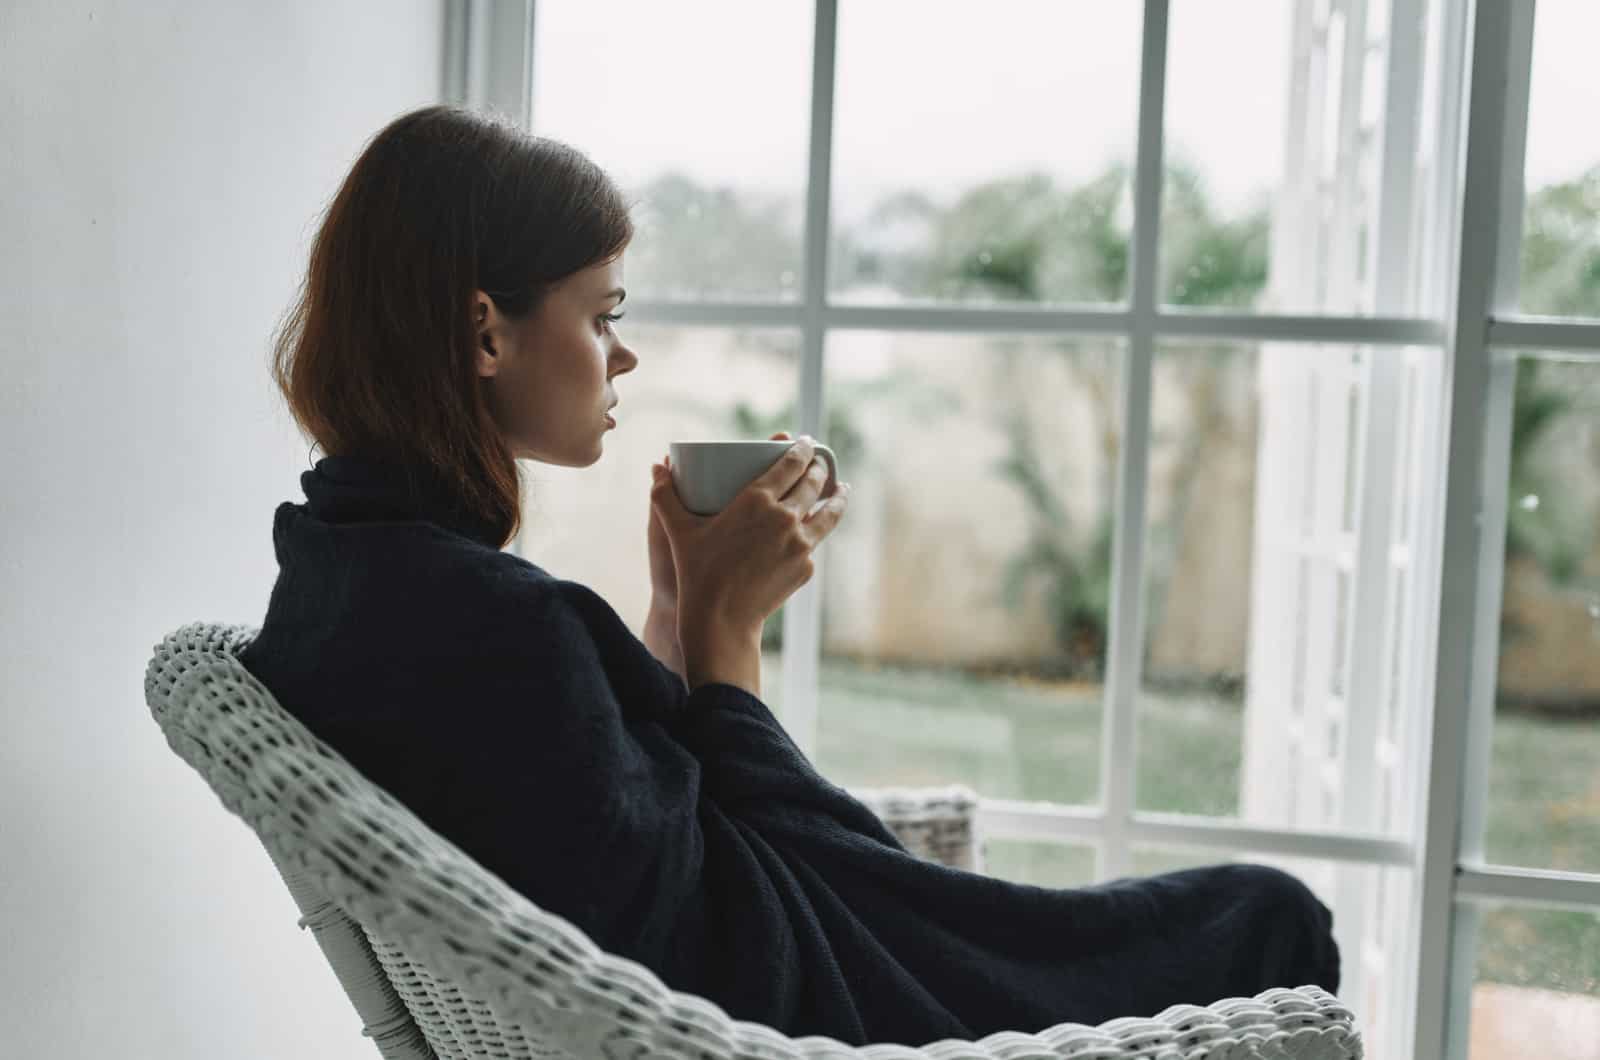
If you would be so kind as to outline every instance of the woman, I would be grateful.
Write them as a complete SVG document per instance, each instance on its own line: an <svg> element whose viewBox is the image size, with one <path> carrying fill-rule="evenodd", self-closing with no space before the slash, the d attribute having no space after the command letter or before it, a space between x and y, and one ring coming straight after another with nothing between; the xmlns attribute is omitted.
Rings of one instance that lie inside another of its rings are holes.
<svg viewBox="0 0 1600 1060"><path fill-rule="evenodd" d="M572 148L455 108L430 107L399 117L368 144L330 206L312 249L307 282L278 339L275 375L299 424L328 454L301 476L307 502L278 506L273 537L281 569L260 634L242 658L290 712L443 835L541 907L571 919L604 949L649 965L669 986L713 999L730 1014L795 1034L911 1044L1133 1015L1286 985L1338 986L1330 912L1291 876L1259 866L1227 865L1067 891L1019 885L914 859L863 805L816 773L759 697L761 623L812 575L811 551L843 518L848 489L823 499L824 469L804 438L715 518L687 513L662 465L654 467L648 545L654 596L643 642L595 592L502 550L519 524L517 458L581 467L599 460L619 377L641 363L615 330L632 225L615 185Z"/></svg>

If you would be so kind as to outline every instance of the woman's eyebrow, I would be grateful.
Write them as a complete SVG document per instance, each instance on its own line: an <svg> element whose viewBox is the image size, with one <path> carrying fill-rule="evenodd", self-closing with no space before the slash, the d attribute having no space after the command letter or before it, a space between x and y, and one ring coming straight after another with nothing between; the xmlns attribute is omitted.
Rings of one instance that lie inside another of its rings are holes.
<svg viewBox="0 0 1600 1060"><path fill-rule="evenodd" d="M602 297L606 298L617 297L618 300L617 305L622 304L626 297L626 293L625 289L619 287L606 292Z"/></svg>

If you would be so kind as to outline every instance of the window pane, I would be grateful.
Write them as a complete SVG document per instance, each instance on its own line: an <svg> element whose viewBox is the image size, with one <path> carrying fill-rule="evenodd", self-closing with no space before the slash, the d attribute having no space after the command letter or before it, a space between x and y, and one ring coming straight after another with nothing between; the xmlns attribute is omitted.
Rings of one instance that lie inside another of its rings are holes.
<svg viewBox="0 0 1600 1060"><path fill-rule="evenodd" d="M712 437L765 437L749 430L753 422L764 423L792 403L797 378L800 338L794 330L626 325L617 325L640 360L635 370L613 381L620 402L613 413L618 426L604 434L604 453L592 467L572 468L522 461L524 524L516 551L556 576L582 582L607 600L636 634L641 635L651 593L646 533L649 514L650 464L664 459L673 440ZM762 699L776 710L781 706L781 660L775 649L763 659ZM783 425L793 431L792 418Z"/></svg>
<svg viewBox="0 0 1600 1060"><path fill-rule="evenodd" d="M1600 1040L1600 917L1593 913L1494 906L1478 911L1476 972L1471 1005L1470 1060L1594 1060Z"/></svg>
<svg viewBox="0 0 1600 1060"><path fill-rule="evenodd" d="M1389 3L1288 3L1283 0L1176 0L1171 9L1166 119L1167 143L1161 238L1161 295L1166 302L1185 306L1246 307L1282 312L1374 313L1377 252L1405 255L1407 232L1384 245L1375 231L1388 115ZM1419 99L1428 68L1420 56L1402 66L1412 100ZM1407 164L1398 178L1408 193L1422 169ZM1401 210L1406 225L1414 224L1413 210Z"/></svg>
<svg viewBox="0 0 1600 1060"><path fill-rule="evenodd" d="M1491 862L1554 869L1600 872L1600 534L1600 362L1575 363L1550 356L1528 355L1519 360L1514 392L1496 715L1492 746L1486 855Z"/></svg>
<svg viewBox="0 0 1600 1060"><path fill-rule="evenodd" d="M1526 197L1522 254L1521 307L1526 311L1540 314L1600 317L1600 144L1592 133L1594 116L1600 109L1600 74L1594 63L1593 42L1600 37L1600 8L1590 0L1539 0L1536 10L1525 169Z"/></svg>
<svg viewBox="0 0 1600 1060"><path fill-rule="evenodd" d="M694 4L660 4L637 0L542 0L536 6L532 128L536 133L572 143L612 174L636 202L637 234L626 259L629 297L798 299L809 123L813 11L811 3L744 4L729 0L702 0Z"/></svg>
<svg viewBox="0 0 1600 1060"><path fill-rule="evenodd" d="M1237 817L1273 827L1397 831L1406 827L1412 790L1407 682L1421 663L1407 644L1415 523L1397 502L1418 488L1411 439L1437 420L1424 406L1439 393L1429 373L1438 363L1430 351L1280 343L1255 345L1174 343L1161 345L1154 363L1148 509L1144 675L1140 694L1136 803L1142 810ZM1376 533L1362 530L1368 504ZM1368 627L1358 629L1356 617L1364 605Z"/></svg>
<svg viewBox="0 0 1600 1060"><path fill-rule="evenodd" d="M1352 1008L1369 1056L1373 1060L1391 1060L1409 1055L1403 1039L1405 1016L1410 1000L1405 979L1406 958L1399 948L1406 935L1413 877L1410 869L1321 859L1163 847L1135 846L1132 852L1133 875L1147 875L1228 862L1246 862L1278 868L1300 879L1333 913L1333 931L1340 950L1341 963L1339 997Z"/></svg>
<svg viewBox="0 0 1600 1060"><path fill-rule="evenodd" d="M1083 802L1095 798L1118 416L1114 382L1120 346L1113 341L847 331L829 335L826 435L853 487L848 514L828 542L822 569L822 665L819 707L819 765L836 782L848 785L964 783L989 796Z"/></svg>
<svg viewBox="0 0 1600 1060"><path fill-rule="evenodd" d="M990 839L984 841L984 865L986 873L998 878L1045 887L1060 888L1076 888L1091 885L1095 878L1095 849L1091 846L1074 844L1013 840Z"/></svg>
<svg viewBox="0 0 1600 1060"><path fill-rule="evenodd" d="M1136 124L1141 5L1078 1L1043 4L1022 0L992 0L978 17L966 6L878 0L841 6L838 23L830 291L837 300L852 302L1114 302L1127 298L1128 191Z"/></svg>

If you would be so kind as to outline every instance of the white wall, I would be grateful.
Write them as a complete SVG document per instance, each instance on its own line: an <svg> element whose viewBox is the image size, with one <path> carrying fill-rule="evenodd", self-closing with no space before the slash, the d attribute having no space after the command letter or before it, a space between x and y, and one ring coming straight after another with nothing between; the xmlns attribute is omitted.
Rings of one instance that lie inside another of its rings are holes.
<svg viewBox="0 0 1600 1060"><path fill-rule="evenodd" d="M260 622L276 568L269 536L274 505L295 498L307 455L267 379L267 338L298 282L317 215L367 138L396 114L439 97L443 19L439 0L284 0L218 3L3 0L0 15L0 689L0 1054L14 1057L376 1057L256 839L165 745L144 704L141 679L150 648L168 630L194 619Z"/></svg>

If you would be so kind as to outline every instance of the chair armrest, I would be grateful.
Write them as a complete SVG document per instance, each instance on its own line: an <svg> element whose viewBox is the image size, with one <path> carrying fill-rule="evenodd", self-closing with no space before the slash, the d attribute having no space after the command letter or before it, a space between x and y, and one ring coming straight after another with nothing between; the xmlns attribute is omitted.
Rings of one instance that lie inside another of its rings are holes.
<svg viewBox="0 0 1600 1060"><path fill-rule="evenodd" d="M982 850L976 827L977 795L964 785L933 788L908 788L900 787L851 789L850 793L870 808L911 853L928 860L971 871L982 871Z"/></svg>

